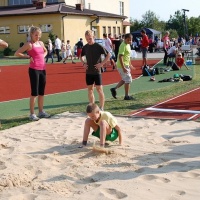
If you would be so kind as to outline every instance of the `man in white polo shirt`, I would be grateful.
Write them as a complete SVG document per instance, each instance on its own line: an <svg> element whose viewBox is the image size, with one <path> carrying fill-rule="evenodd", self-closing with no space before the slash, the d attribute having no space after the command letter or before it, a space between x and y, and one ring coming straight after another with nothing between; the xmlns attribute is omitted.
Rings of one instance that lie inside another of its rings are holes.
<svg viewBox="0 0 200 200"><path fill-rule="evenodd" d="M168 57L170 58L175 57L177 52L178 52L179 44L178 43L174 43L176 44L170 48L167 53L168 53Z"/></svg>
<svg viewBox="0 0 200 200"><path fill-rule="evenodd" d="M61 47L62 42L61 41L56 34L55 45L55 52L57 56L57 62L60 62L62 59L60 55Z"/></svg>

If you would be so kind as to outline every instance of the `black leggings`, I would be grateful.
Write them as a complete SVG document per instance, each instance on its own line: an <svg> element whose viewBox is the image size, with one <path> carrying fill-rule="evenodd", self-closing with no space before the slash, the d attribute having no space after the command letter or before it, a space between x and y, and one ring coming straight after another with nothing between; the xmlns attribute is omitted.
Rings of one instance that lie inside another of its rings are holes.
<svg viewBox="0 0 200 200"><path fill-rule="evenodd" d="M43 96L44 94L46 82L46 70L37 70L30 68L29 69L29 74L31 89L31 96L36 96L40 95Z"/></svg>
<svg viewBox="0 0 200 200"><path fill-rule="evenodd" d="M164 54L165 52L164 57L164 64L168 64L167 63L168 54L166 48L163 48Z"/></svg>

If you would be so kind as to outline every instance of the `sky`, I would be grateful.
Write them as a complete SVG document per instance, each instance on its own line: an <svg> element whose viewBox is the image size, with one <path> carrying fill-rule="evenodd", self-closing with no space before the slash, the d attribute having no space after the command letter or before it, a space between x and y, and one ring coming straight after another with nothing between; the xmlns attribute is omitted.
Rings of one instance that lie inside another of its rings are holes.
<svg viewBox="0 0 200 200"><path fill-rule="evenodd" d="M191 17L196 17L200 16L200 0L130 0L130 17L134 19L141 20L143 15L149 10L154 12L159 18L161 20L168 21L171 15L173 16L177 10L187 9L190 12L185 12L186 16L190 18Z"/></svg>

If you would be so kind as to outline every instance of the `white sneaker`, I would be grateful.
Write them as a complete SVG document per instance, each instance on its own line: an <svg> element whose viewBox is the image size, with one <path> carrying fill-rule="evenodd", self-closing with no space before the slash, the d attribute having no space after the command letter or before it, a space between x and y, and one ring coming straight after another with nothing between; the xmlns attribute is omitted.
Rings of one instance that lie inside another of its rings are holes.
<svg viewBox="0 0 200 200"><path fill-rule="evenodd" d="M40 119L34 114L30 114L29 119L29 120L34 121L38 121Z"/></svg>
<svg viewBox="0 0 200 200"><path fill-rule="evenodd" d="M39 113L38 116L40 118L50 118L51 117L50 114L49 114L44 111L43 111Z"/></svg>

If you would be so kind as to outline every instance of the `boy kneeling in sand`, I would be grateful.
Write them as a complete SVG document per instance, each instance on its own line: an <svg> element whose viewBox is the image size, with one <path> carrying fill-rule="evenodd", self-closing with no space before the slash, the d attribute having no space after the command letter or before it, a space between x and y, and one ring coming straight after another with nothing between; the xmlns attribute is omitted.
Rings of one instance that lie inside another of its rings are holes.
<svg viewBox="0 0 200 200"><path fill-rule="evenodd" d="M85 147L87 144L87 142L91 127L93 130L92 135L97 137L100 138L100 146L103 147L105 146L105 142L106 140L110 141L114 141L115 140L119 137L119 143L121 146L122 142L122 136L120 127L118 126L116 118L109 112L101 111L100 112L100 108L96 105L97 104L91 103L87 105L86 112L88 116L88 117L85 121L83 139L82 143Z"/></svg>

